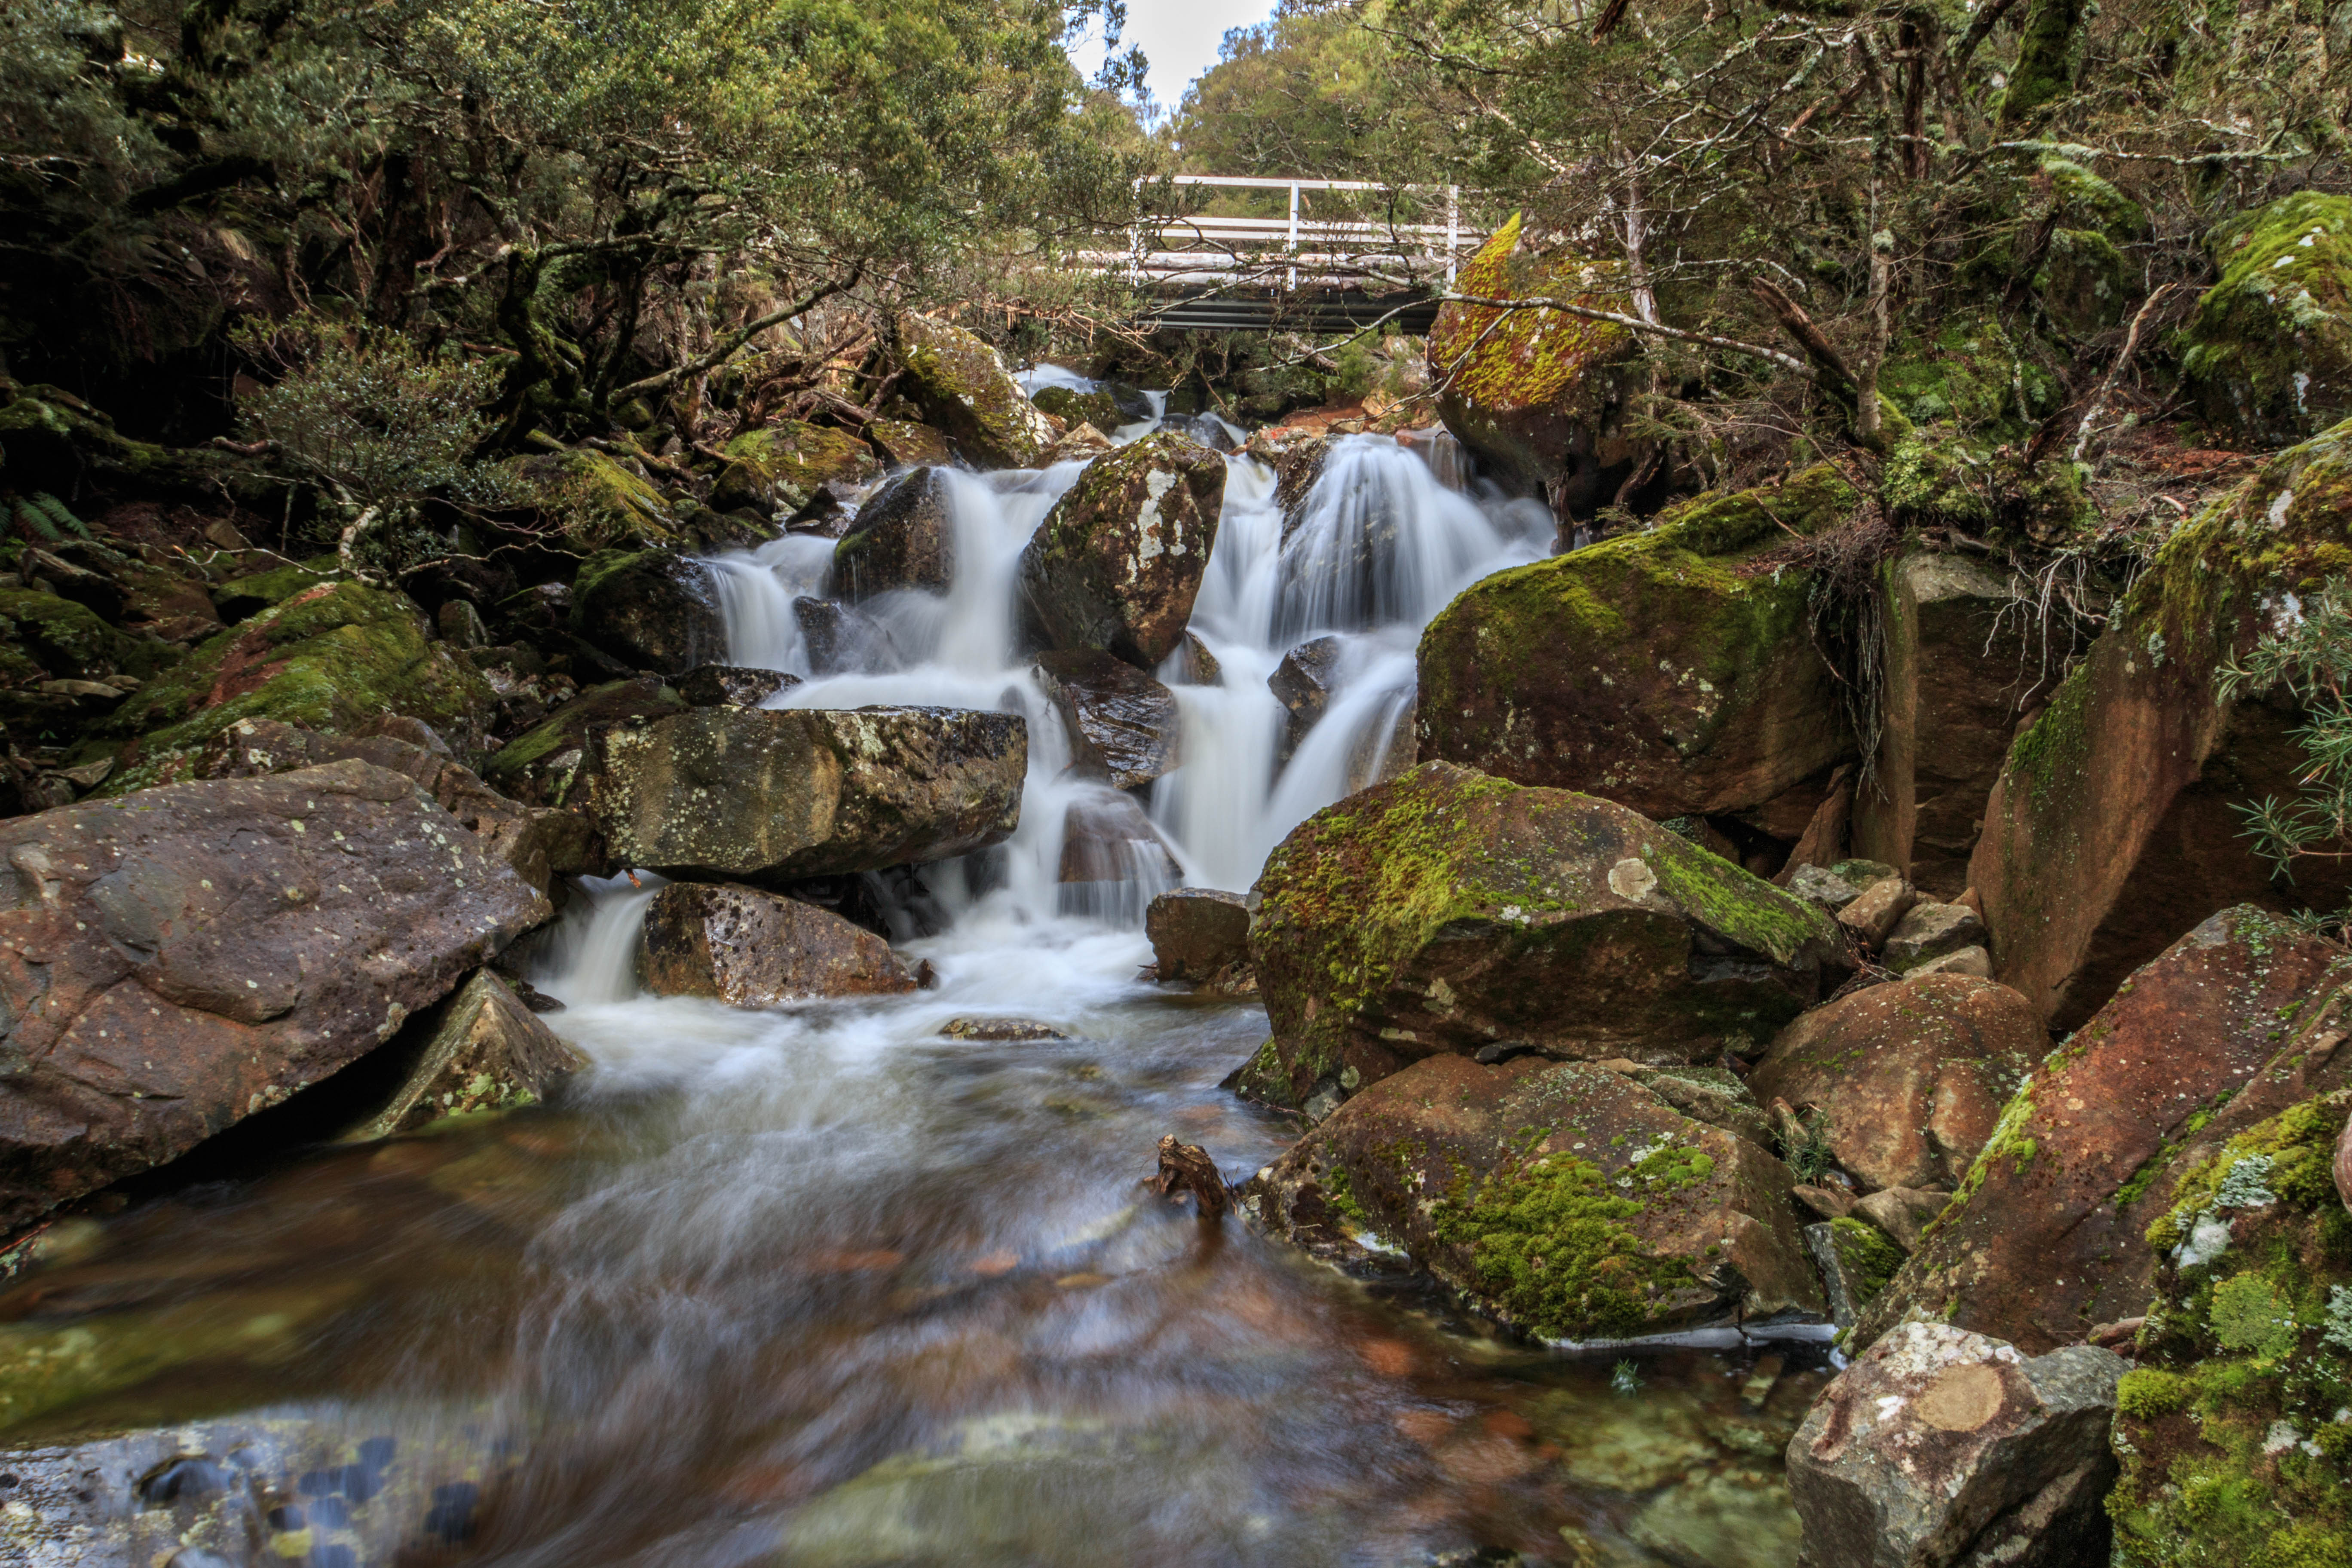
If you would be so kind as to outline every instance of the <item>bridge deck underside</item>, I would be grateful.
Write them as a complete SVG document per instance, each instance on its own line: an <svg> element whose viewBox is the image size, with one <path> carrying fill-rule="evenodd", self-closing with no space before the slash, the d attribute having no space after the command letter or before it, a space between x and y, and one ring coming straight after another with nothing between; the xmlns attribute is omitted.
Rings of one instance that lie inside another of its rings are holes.
<svg viewBox="0 0 2352 1568"><path fill-rule="evenodd" d="M1241 291L1164 287L1144 290L1150 301L1140 317L1145 323L1173 329L1236 331L1287 331L1312 333L1360 331L1392 315L1385 329L1418 336L1428 332L1439 309L1437 301L1419 292L1376 294L1360 290Z"/></svg>

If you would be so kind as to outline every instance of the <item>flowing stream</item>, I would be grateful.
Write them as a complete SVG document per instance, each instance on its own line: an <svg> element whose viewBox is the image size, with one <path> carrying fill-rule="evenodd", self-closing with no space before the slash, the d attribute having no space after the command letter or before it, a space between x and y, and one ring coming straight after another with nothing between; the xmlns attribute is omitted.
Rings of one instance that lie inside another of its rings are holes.
<svg viewBox="0 0 2352 1568"><path fill-rule="evenodd" d="M70 1222L47 1265L0 1294L0 1442L60 1442L155 1424L257 1421L312 1460L293 1503L249 1521L255 1560L345 1568L433 1563L713 1568L747 1564L1386 1564L1511 1562L1760 1568L1795 1561L1780 1454L1825 1374L1806 1352L1742 1344L1560 1354L1498 1342L1404 1279L1351 1280L1227 1224L1208 1227L1139 1189L1163 1131L1205 1146L1234 1178L1276 1157L1296 1131L1216 1087L1265 1037L1262 1008L1171 994L1140 982L1142 903L1176 879L1243 889L1288 828L1379 770L1411 700L1417 632L1467 582L1539 553L1548 519L1454 489L1422 452L1369 436L1339 442L1286 542L1271 472L1238 457L1192 629L1223 670L1217 684L1179 684L1183 762L1151 790L1148 812L1070 772L1062 721L1016 651L1014 565L1024 542L1079 468L950 478L957 575L949 594L886 595L851 667L817 678L793 600L824 594L831 542L793 537L716 562L734 661L808 676L779 705L950 704L1024 713L1032 755L1020 830L1008 844L925 874L941 920L899 944L941 977L917 995L754 1013L639 994L633 952L653 879L588 885L545 952L541 984L569 1005L548 1020L594 1061L556 1105L380 1145L307 1152ZM1335 636L1337 686L1323 717L1281 763L1286 715L1265 684L1289 647ZM1063 881L1066 826L1124 835L1126 877ZM1044 1022L1059 1038L972 1039L970 1019Z"/></svg>

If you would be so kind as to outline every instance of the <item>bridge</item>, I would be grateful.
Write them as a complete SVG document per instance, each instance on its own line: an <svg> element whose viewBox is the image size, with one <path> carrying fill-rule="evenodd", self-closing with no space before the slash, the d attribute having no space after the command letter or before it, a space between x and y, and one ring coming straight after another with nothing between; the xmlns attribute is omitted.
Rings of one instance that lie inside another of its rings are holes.
<svg viewBox="0 0 2352 1568"><path fill-rule="evenodd" d="M1435 318L1437 288L1454 282L1461 262L1484 236L1463 225L1459 187L1387 186L1370 182L1189 174L1170 177L1173 185L1287 193L1287 214L1280 216L1171 216L1149 219L1129 228L1126 252L1086 252L1080 264L1127 279L1148 301L1140 320L1149 325L1221 331L1288 330L1312 333L1360 330L1386 320L1400 331L1425 334ZM1358 216L1319 217L1302 211L1302 195L1320 192L1386 195L1392 209L1399 195L1433 209L1442 196L1444 222L1405 223Z"/></svg>

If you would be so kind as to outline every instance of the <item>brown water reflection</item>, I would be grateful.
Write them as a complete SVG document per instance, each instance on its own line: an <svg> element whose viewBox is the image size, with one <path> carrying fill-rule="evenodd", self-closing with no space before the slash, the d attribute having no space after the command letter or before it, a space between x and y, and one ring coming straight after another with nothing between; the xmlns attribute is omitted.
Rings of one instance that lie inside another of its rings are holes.
<svg viewBox="0 0 2352 1568"><path fill-rule="evenodd" d="M438 1135L310 1156L59 1226L56 1258L0 1294L0 1442L63 1445L100 1433L276 1413L278 1440L202 1426L170 1438L172 1453L244 1447L236 1521L201 1498L141 1501L101 1531L144 1554L197 1534L226 1561L600 1565L1405 1563L1516 1551L1532 1563L1788 1565L1796 1543L1778 1457L1824 1374L1739 1352L1566 1358L1499 1344L1401 1283L1350 1281L1267 1245L1235 1224L1210 1229L1138 1189L1161 1131L1202 1143L1236 1176L1284 1147L1287 1128L1214 1088L1264 1035L1255 1008L1192 1006L1132 992L1083 1010L1084 1040L981 1044L937 1039L939 1003L756 1019L688 1003L637 1003L560 1016L604 1064L567 1105ZM0 1548L56 1524L37 1509L0 1521ZM1639 1363L1633 1393L1611 1386L1622 1359Z"/></svg>

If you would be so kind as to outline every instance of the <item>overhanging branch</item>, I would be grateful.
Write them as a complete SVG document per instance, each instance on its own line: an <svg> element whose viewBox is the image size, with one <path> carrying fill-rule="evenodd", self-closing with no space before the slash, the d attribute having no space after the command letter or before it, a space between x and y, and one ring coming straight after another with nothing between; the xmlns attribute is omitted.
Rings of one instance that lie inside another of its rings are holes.
<svg viewBox="0 0 2352 1568"><path fill-rule="evenodd" d="M1814 369L1805 362L1779 350L1717 335L1676 328L1636 317L1549 296L1499 298L1447 291L1438 297L1443 301L1507 310L1536 309L1550 310L1579 318L1617 325L1633 331L1762 358L1793 374L1811 379L1816 377Z"/></svg>
<svg viewBox="0 0 2352 1568"><path fill-rule="evenodd" d="M770 312L742 326L707 353L671 369L623 386L612 395L615 400L664 390L678 382L703 374L723 363L761 332L802 314L824 300L850 289L862 279L864 266L861 262L847 279L830 281L802 300Z"/></svg>

